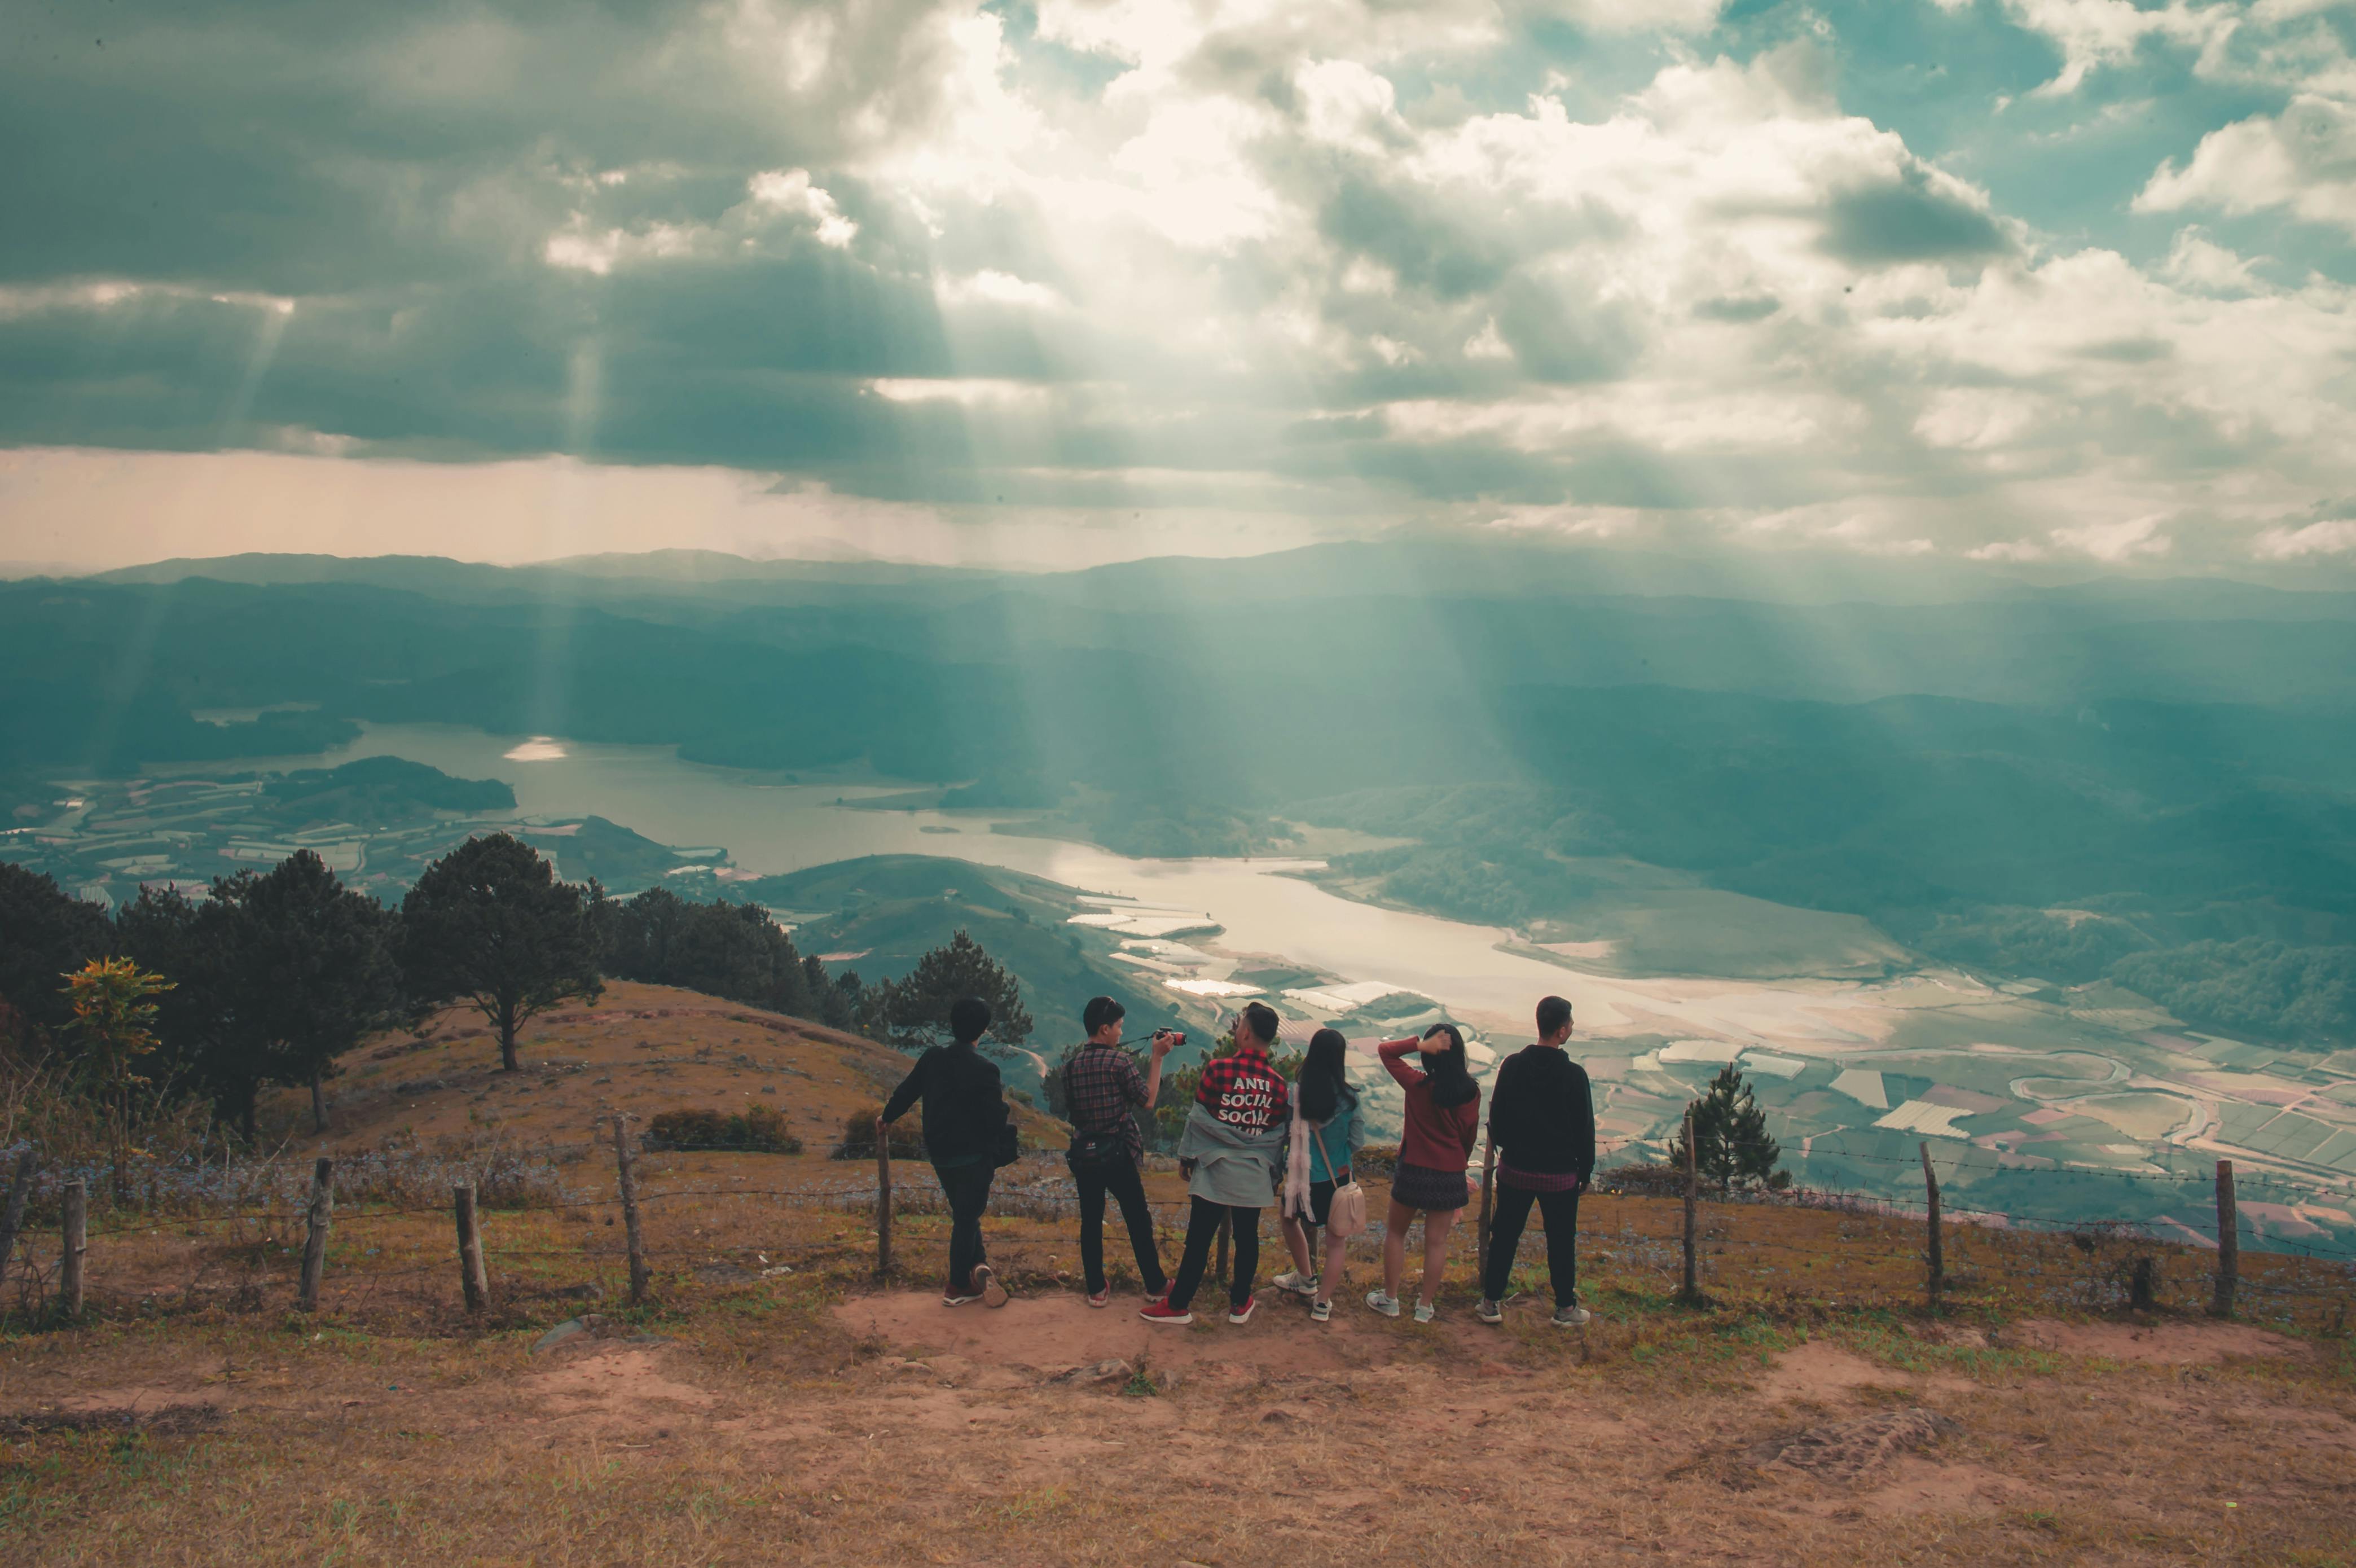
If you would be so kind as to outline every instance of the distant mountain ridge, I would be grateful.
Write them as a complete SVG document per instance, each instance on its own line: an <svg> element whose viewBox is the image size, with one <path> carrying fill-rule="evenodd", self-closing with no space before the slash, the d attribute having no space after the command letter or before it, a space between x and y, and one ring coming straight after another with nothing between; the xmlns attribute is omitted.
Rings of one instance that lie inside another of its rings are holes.
<svg viewBox="0 0 2356 1568"><path fill-rule="evenodd" d="M1053 574L860 560L754 559L714 551L676 549L585 555L508 565L428 556L246 553L215 558L174 558L68 580L156 585L197 578L272 586L343 582L464 599L553 596L589 583L612 595L634 585L654 592L759 597L764 590L881 588L969 596L996 590L1084 602L1130 603L1139 596L1281 600L1403 594L1501 598L1697 600L1802 606L2053 603L2091 613L2204 619L2356 619L2356 592L2287 588L2220 577L2041 579L1872 564L1828 554L1772 577L1742 570L1750 556L1716 563L1662 553L1517 544L1481 545L1408 541L1327 542L1249 557L1154 557Z"/></svg>

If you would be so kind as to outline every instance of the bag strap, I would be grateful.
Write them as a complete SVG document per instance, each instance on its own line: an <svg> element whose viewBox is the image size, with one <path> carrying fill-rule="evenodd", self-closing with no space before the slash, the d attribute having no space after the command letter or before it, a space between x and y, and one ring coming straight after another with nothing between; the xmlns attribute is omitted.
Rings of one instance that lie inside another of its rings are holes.
<svg viewBox="0 0 2356 1568"><path fill-rule="evenodd" d="M1323 1130L1321 1125L1312 1124L1311 1129L1321 1158L1327 1164L1330 1176L1338 1175L1336 1168L1332 1165L1329 1154L1323 1148Z"/></svg>

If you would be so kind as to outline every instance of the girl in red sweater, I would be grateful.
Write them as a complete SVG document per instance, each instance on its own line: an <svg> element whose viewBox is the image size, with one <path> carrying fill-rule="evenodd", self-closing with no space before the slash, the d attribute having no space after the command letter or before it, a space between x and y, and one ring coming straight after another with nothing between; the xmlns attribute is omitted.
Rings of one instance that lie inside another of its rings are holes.
<svg viewBox="0 0 2356 1568"><path fill-rule="evenodd" d="M1424 1214L1424 1261L1414 1319L1431 1322L1436 1294L1444 1274L1448 1236L1471 1197L1465 1169L1479 1133L1479 1089L1471 1077L1461 1032L1451 1024L1437 1024L1422 1036L1382 1043L1377 1054L1406 1091L1405 1128L1386 1222L1383 1288L1366 1295L1367 1305L1384 1316L1397 1317L1405 1258L1405 1234L1418 1209ZM1408 1066L1404 1058L1419 1050L1421 1068Z"/></svg>

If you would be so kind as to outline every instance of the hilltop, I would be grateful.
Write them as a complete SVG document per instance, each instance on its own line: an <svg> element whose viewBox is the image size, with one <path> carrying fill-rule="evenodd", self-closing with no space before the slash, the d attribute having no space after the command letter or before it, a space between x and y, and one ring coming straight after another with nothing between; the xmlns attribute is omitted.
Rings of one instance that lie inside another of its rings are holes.
<svg viewBox="0 0 2356 1568"><path fill-rule="evenodd" d="M665 1110L738 1110L760 1102L778 1110L813 1156L829 1153L851 1112L878 1105L910 1069L910 1058L865 1037L685 990L611 981L597 1004L571 1004L534 1020L520 1038L523 1071L499 1072L496 1036L470 1008L439 1012L419 1031L384 1035L348 1057L330 1089L331 1131L297 1141L328 1154L370 1148L392 1139L428 1145L494 1135L518 1146L561 1145L591 1140L598 1118L616 1110L646 1122ZM1064 1127L1018 1101L1015 1110L1024 1135L1042 1146L1061 1147ZM282 1120L307 1127L307 1099L289 1094L277 1106Z"/></svg>
<svg viewBox="0 0 2356 1568"><path fill-rule="evenodd" d="M1281 1250L1264 1245L1260 1310L1242 1327L1211 1315L1221 1289L1206 1283L1193 1330L1149 1329L1117 1225L1108 1239L1115 1309L1084 1305L1057 1162L1037 1156L1002 1174L985 1234L1016 1300L1001 1313L937 1305L945 1224L921 1162L903 1162L893 1273L877 1279L872 1165L826 1160L827 1135L896 1079L906 1059L870 1041L688 992L623 983L525 1032L526 1071L502 1076L479 1023L454 1011L357 1052L336 1088L331 1152L349 1182L390 1149L445 1151L401 1194L344 1189L316 1316L294 1309L306 1139L284 1198L239 1217L200 1209L93 1228L89 1320L6 1339L0 1361L0 1552L83 1563L551 1561L1269 1564L1360 1560L2099 1563L2345 1560L2356 1474L2356 1365L2344 1333L2345 1287L2286 1259L2248 1255L2243 1322L2203 1319L2208 1262L2197 1249L2151 1246L2156 1307L2121 1312L2118 1251L1954 1227L1945 1309L1922 1310L1918 1220L1855 1210L1705 1204L1705 1304L1673 1302L1675 1202L1599 1193L1582 1205L1584 1330L1550 1330L1534 1237L1501 1330L1471 1320L1469 1226L1460 1228L1436 1324L1379 1319L1355 1300L1379 1265L1362 1243L1330 1326L1265 1285ZM597 1112L774 1102L804 1138L802 1155L648 1153L639 1166L650 1299L628 1305L610 1156L590 1142ZM553 1171L481 1211L490 1291L478 1312L459 1305L445 1175L499 1148ZM1183 1194L1174 1171L1150 1173L1165 1259L1174 1260ZM1024 1112L1025 1134L1052 1145L1056 1125Z"/></svg>

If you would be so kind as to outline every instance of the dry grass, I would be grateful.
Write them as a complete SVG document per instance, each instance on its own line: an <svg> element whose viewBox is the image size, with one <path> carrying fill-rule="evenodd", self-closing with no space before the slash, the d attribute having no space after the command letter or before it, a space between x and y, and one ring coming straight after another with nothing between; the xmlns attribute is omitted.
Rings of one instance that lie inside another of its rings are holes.
<svg viewBox="0 0 2356 1568"><path fill-rule="evenodd" d="M0 1561L36 1563L1191 1563L1726 1561L1730 1562L2356 1562L2356 1355L2329 1330L2345 1283L2257 1256L2244 1265L2295 1294L2255 1298L2291 1335L2200 1319L2201 1260L2171 1253L2158 1317L2087 1317L2107 1263L2063 1239L1949 1232L1961 1289L1944 1317L1921 1313L1918 1228L1878 1216L1712 1205L1708 1308L1674 1305L1676 1206L1645 1198L1597 1198L1582 1215L1589 1329L1559 1333L1526 1301L1499 1331L1472 1323L1470 1247L1459 1251L1436 1326L1377 1320L1344 1294L1332 1326L1309 1325L1296 1302L1267 1301L1253 1325L1162 1332L1079 1304L1072 1230L1045 1183L989 1224L992 1256L1022 1296L1006 1313L946 1312L917 1294L939 1269L945 1220L904 1215L894 1290L878 1294L862 1170L809 1155L677 1155L646 1160L654 1301L628 1310L607 1155L588 1146L586 1095L570 1088L498 1130L553 1151L573 1201L487 1215L495 1299L478 1318L460 1307L448 1215L382 1205L339 1209L321 1313L294 1312L293 1211L128 1225L93 1244L89 1321L0 1337ZM678 1006L669 1016L557 1036L632 1112L651 1115L688 1090L757 1091L681 1038L659 1041L671 1072L637 1072L641 1028L712 1029ZM1845 1480L1750 1458L1804 1429L1917 1405L1959 1420L1959 1434ZM832 1121L877 1087L856 1046L737 1023L776 1042L758 1063ZM383 1098L421 1139L462 1135L473 1087ZM530 1346L594 1284L608 1329L536 1357ZM1142 1348L1144 1376L1054 1383L1063 1368ZM348 1101L348 1149L402 1124ZM1151 1183L1174 1220L1177 1178ZM1269 1236L1262 1273L1284 1266Z"/></svg>

